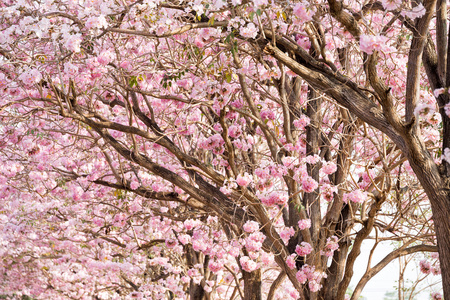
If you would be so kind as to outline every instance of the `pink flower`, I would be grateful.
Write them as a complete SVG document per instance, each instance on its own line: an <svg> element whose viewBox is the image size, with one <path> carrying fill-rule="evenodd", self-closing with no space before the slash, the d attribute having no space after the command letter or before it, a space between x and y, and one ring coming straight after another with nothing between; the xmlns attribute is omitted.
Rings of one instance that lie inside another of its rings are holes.
<svg viewBox="0 0 450 300"><path fill-rule="evenodd" d="M254 23L248 23L246 27L242 27L240 28L240 32L241 36L252 39L256 38L258 32L258 28L256 27Z"/></svg>
<svg viewBox="0 0 450 300"><path fill-rule="evenodd" d="M81 50L80 46L82 41L81 34L74 34L76 35L72 35L69 37L64 45L68 50L75 52L80 52Z"/></svg>
<svg viewBox="0 0 450 300"><path fill-rule="evenodd" d="M315 164L319 162L320 160L320 155L319 157L316 153L315 155L311 156L313 155L307 155L309 156L305 157L304 161L309 164Z"/></svg>
<svg viewBox="0 0 450 300"><path fill-rule="evenodd" d="M295 261L296 255L294 254L292 254L286 258L286 263L290 269L296 268L294 267L296 266Z"/></svg>
<svg viewBox="0 0 450 300"><path fill-rule="evenodd" d="M97 62L102 65L107 65L112 60L113 56L111 52L107 51L102 51L98 57L97 55Z"/></svg>
<svg viewBox="0 0 450 300"><path fill-rule="evenodd" d="M346 204L349 200L356 203L361 203L367 200L367 194L359 189L345 194L344 193L343 200Z"/></svg>
<svg viewBox="0 0 450 300"><path fill-rule="evenodd" d="M125 61L122 62L118 65L122 68L128 71L131 71L133 68L133 66L130 61L125 60Z"/></svg>
<svg viewBox="0 0 450 300"><path fill-rule="evenodd" d="M191 230L199 225L199 221L191 219L188 219L184 221L184 225L186 229L187 230Z"/></svg>
<svg viewBox="0 0 450 300"><path fill-rule="evenodd" d="M409 11L402 11L401 14L404 18L405 16L411 18L412 20L422 17L426 12L426 10L422 4L421 2L420 4L413 8Z"/></svg>
<svg viewBox="0 0 450 300"><path fill-rule="evenodd" d="M261 255L261 263L265 265L266 266L268 266L274 262L274 255L272 253L262 252Z"/></svg>
<svg viewBox="0 0 450 300"><path fill-rule="evenodd" d="M311 20L314 14L315 13L313 9L309 8L308 8L302 3L298 3L294 6L293 11L294 15L302 22L307 22Z"/></svg>
<svg viewBox="0 0 450 300"><path fill-rule="evenodd" d="M165 244L167 248L173 248L178 244L176 240L172 239L168 238L170 239L166 239L165 241Z"/></svg>
<svg viewBox="0 0 450 300"><path fill-rule="evenodd" d="M36 69L32 69L25 72L23 73L17 78L22 81L25 85L30 86L34 84L39 82L42 78L42 76L40 72Z"/></svg>
<svg viewBox="0 0 450 300"><path fill-rule="evenodd" d="M436 88L433 92L434 95L437 99L437 97L445 92L445 88L438 88L437 90Z"/></svg>
<svg viewBox="0 0 450 300"><path fill-rule="evenodd" d="M210 264L209 262L208 267L211 271L211 272L216 273L223 269L223 264L219 262L214 261L210 261Z"/></svg>
<svg viewBox="0 0 450 300"><path fill-rule="evenodd" d="M240 126L239 126L234 125L230 126L228 130L229 136L233 138L237 138L242 134L242 130L241 130Z"/></svg>
<svg viewBox="0 0 450 300"><path fill-rule="evenodd" d="M433 292L431 295L433 300L440 300L442 299L442 295L438 292Z"/></svg>
<svg viewBox="0 0 450 300"><path fill-rule="evenodd" d="M329 257L333 256L334 251L336 251L339 247L338 242L338 238L335 236L333 236L327 239L327 243L324 248L324 250L321 250L320 254Z"/></svg>
<svg viewBox="0 0 450 300"><path fill-rule="evenodd" d="M435 111L435 107L432 105L424 103L420 103L422 104L418 104L414 110L414 116L423 115L425 116L429 114L433 114Z"/></svg>
<svg viewBox="0 0 450 300"><path fill-rule="evenodd" d="M286 245L287 243L291 237L295 234L295 230L291 227L285 227L279 234L282 240L283 240Z"/></svg>
<svg viewBox="0 0 450 300"><path fill-rule="evenodd" d="M102 15L98 16L93 16L89 17L86 21L86 27L87 29L96 28L106 28L108 24L104 16Z"/></svg>
<svg viewBox="0 0 450 300"><path fill-rule="evenodd" d="M440 275L441 273L441 271L440 266L435 266L431 268L431 273L434 275Z"/></svg>
<svg viewBox="0 0 450 300"><path fill-rule="evenodd" d="M446 115L450 117L450 103L447 103L444 107L445 113L448 114Z"/></svg>
<svg viewBox="0 0 450 300"><path fill-rule="evenodd" d="M360 49L368 54L372 54L374 50L382 50L389 51L391 50L387 43L388 39L386 36L380 36L366 35L364 34L360 36Z"/></svg>
<svg viewBox="0 0 450 300"><path fill-rule="evenodd" d="M322 166L322 170L325 174L329 175L335 172L336 172L337 168L336 164L335 164L332 162L325 162Z"/></svg>
<svg viewBox="0 0 450 300"><path fill-rule="evenodd" d="M262 246L262 242L258 240L256 240L249 236L245 240L245 245L246 249L250 252L255 252L260 250Z"/></svg>
<svg viewBox="0 0 450 300"><path fill-rule="evenodd" d="M259 268L258 264L254 261L252 260L247 256L243 256L242 258L241 256L239 263L240 261L241 266L245 271L250 272L251 272Z"/></svg>
<svg viewBox="0 0 450 300"><path fill-rule="evenodd" d="M299 256L305 256L311 253L313 249L311 245L310 244L306 242L302 242L301 245L297 245L295 251Z"/></svg>
<svg viewBox="0 0 450 300"><path fill-rule="evenodd" d="M296 277L300 284L305 284L307 280L307 277L303 270L301 270L296 273Z"/></svg>
<svg viewBox="0 0 450 300"><path fill-rule="evenodd" d="M135 181L132 181L130 185L130 187L132 190L136 190L140 185L139 182Z"/></svg>
<svg viewBox="0 0 450 300"><path fill-rule="evenodd" d="M0 74L0 88L2 88L7 85L8 82L7 77L5 74L1 73Z"/></svg>
<svg viewBox="0 0 450 300"><path fill-rule="evenodd" d="M236 183L240 186L247 187L250 183L252 180L252 179L248 173L244 173L244 175L241 175L239 174L236 179Z"/></svg>
<svg viewBox="0 0 450 300"><path fill-rule="evenodd" d="M322 185L321 190L322 197L328 202L330 202L332 201L334 197L334 193L337 193L338 190L336 186L332 186L329 184L326 183Z"/></svg>
<svg viewBox="0 0 450 300"><path fill-rule="evenodd" d="M282 158L282 162L283 164L286 168L291 169L295 167L297 158L290 156L286 156Z"/></svg>
<svg viewBox="0 0 450 300"><path fill-rule="evenodd" d="M299 221L298 224L300 230L304 230L310 228L311 226L311 220L309 219L303 219Z"/></svg>
<svg viewBox="0 0 450 300"><path fill-rule="evenodd" d="M302 178L302 187L304 191L308 193L313 192L318 186L318 184L312 177L308 176L307 176Z"/></svg>
<svg viewBox="0 0 450 300"><path fill-rule="evenodd" d="M247 221L243 226L244 231L248 233L254 232L258 230L259 228L259 224L255 221Z"/></svg>
<svg viewBox="0 0 450 300"><path fill-rule="evenodd" d="M428 263L428 261L424 259L424 260L419 261L420 271L425 274L430 274L431 270L431 265L429 261Z"/></svg>
<svg viewBox="0 0 450 300"><path fill-rule="evenodd" d="M401 4L402 3L401 0L381 0L381 2L383 6L386 10L396 10Z"/></svg>
<svg viewBox="0 0 450 300"><path fill-rule="evenodd" d="M309 289L313 292L316 292L320 290L322 286L321 284L315 281L310 281L308 284Z"/></svg>

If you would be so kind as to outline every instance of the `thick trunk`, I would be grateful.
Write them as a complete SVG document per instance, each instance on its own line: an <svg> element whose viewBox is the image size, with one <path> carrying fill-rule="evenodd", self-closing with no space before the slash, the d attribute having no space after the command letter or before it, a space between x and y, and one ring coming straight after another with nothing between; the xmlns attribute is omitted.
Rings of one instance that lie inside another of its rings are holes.
<svg viewBox="0 0 450 300"><path fill-rule="evenodd" d="M409 144L417 147L416 151L408 153L408 159L410 164L422 185L430 201L432 209L434 223L442 273L442 282L445 298L450 299L450 217L450 198L449 179L441 176L437 168L429 154L421 142L416 140L412 140ZM417 140L421 137L415 136Z"/></svg>
<svg viewBox="0 0 450 300"><path fill-rule="evenodd" d="M244 283L244 300L260 300L262 299L261 288L261 270L259 269L254 271L249 273L249 272L242 271L243 275Z"/></svg>
<svg viewBox="0 0 450 300"><path fill-rule="evenodd" d="M200 284L195 284L191 279L189 290L189 299L192 300L204 300L205 298L205 292L203 288Z"/></svg>
<svg viewBox="0 0 450 300"><path fill-rule="evenodd" d="M450 298L450 229L450 195L447 190L445 195L433 199L432 204L433 217L439 253L440 264L442 272L442 283L444 292L444 296L446 299Z"/></svg>

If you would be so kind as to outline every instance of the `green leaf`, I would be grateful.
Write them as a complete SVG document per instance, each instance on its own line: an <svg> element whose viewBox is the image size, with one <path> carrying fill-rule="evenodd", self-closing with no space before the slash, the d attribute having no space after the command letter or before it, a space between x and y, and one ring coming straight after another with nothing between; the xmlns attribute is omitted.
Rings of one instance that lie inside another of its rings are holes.
<svg viewBox="0 0 450 300"><path fill-rule="evenodd" d="M135 76L131 76L129 83L130 88L131 87L139 85L138 84L137 77Z"/></svg>
<svg viewBox="0 0 450 300"><path fill-rule="evenodd" d="M226 82L229 83L231 82L232 78L232 74L227 72L225 75Z"/></svg>
<svg viewBox="0 0 450 300"><path fill-rule="evenodd" d="M256 13L259 17L260 15L261 17L262 13L261 9L257 9Z"/></svg>
<svg viewBox="0 0 450 300"><path fill-rule="evenodd" d="M215 19L213 15L209 20L208 23L210 26L213 26L215 21Z"/></svg>

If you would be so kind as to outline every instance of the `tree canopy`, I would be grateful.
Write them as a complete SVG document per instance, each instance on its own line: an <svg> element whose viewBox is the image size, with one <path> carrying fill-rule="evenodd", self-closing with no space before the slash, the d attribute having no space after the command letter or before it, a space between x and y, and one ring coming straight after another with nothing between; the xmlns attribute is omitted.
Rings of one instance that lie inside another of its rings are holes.
<svg viewBox="0 0 450 300"><path fill-rule="evenodd" d="M444 295L450 298L450 70L447 1L350 1L206 0L202 1L94 0L4 0L0 2L0 276L1 296L47 299L358 299L368 281L396 258L421 253L419 267L423 273L442 277ZM375 242L371 255L383 243L395 243L396 247L379 262L369 260L350 297L346 295L362 245L367 239ZM432 299L442 299L441 290L429 289Z"/></svg>

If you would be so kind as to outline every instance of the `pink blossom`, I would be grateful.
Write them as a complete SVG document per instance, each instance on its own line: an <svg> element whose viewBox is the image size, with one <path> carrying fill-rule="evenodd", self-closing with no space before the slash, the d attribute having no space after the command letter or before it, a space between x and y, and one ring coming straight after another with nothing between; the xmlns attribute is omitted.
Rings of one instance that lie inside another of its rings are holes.
<svg viewBox="0 0 450 300"><path fill-rule="evenodd" d="M170 238L165 240L165 244L167 248L173 248L178 244L176 240Z"/></svg>
<svg viewBox="0 0 450 300"><path fill-rule="evenodd" d="M309 155L305 157L304 161L309 164L315 164L319 162L321 158L316 154L314 155Z"/></svg>
<svg viewBox="0 0 450 300"><path fill-rule="evenodd" d="M356 203L361 203L367 200L367 194L359 189L345 194L344 193L343 200L346 204L349 200Z"/></svg>
<svg viewBox="0 0 450 300"><path fill-rule="evenodd" d="M93 221L94 224L98 226L102 226L104 223L104 221L102 219L98 218L94 218Z"/></svg>
<svg viewBox="0 0 450 300"><path fill-rule="evenodd" d="M286 245L287 243L291 237L295 234L295 230L291 227L285 227L279 234L282 240L283 240Z"/></svg>
<svg viewBox="0 0 450 300"><path fill-rule="evenodd" d="M268 0L253 0L254 6L256 7L263 6L268 4Z"/></svg>
<svg viewBox="0 0 450 300"><path fill-rule="evenodd" d="M260 251L262 246L262 242L260 242L249 237L248 236L245 240L245 246L247 250L247 251L251 252L255 252Z"/></svg>
<svg viewBox="0 0 450 300"><path fill-rule="evenodd" d="M442 295L438 292L433 292L431 295L433 300L440 300L442 299Z"/></svg>
<svg viewBox="0 0 450 300"><path fill-rule="evenodd" d="M428 261L424 259L424 260L419 261L420 271L425 274L430 274L431 270L431 265L429 261L428 263Z"/></svg>
<svg viewBox="0 0 450 300"><path fill-rule="evenodd" d="M302 230L309 229L311 226L311 220L309 219L303 219L298 222L299 229Z"/></svg>
<svg viewBox="0 0 450 300"><path fill-rule="evenodd" d="M130 61L126 60L124 61L123 61L118 65L122 68L128 71L131 71L133 67L133 66Z"/></svg>
<svg viewBox="0 0 450 300"><path fill-rule="evenodd" d="M294 120L293 125L298 129L304 130L306 126L310 124L310 120L309 117L305 116L306 115L301 115L300 119Z"/></svg>
<svg viewBox="0 0 450 300"><path fill-rule="evenodd" d="M208 268L212 271L210 272L216 273L223 269L223 264L219 262L215 261L210 261L208 265Z"/></svg>
<svg viewBox="0 0 450 300"><path fill-rule="evenodd" d="M414 116L423 115L433 114L435 111L435 107L432 105L425 103L419 103L414 110Z"/></svg>
<svg viewBox="0 0 450 300"><path fill-rule="evenodd" d="M275 120L276 117L274 111L269 109L265 109L263 110L262 110L260 114L262 119L265 120Z"/></svg>
<svg viewBox="0 0 450 300"><path fill-rule="evenodd" d="M7 76L5 74L1 73L0 74L0 88L2 88L6 86L8 82L7 80Z"/></svg>
<svg viewBox="0 0 450 300"><path fill-rule="evenodd" d="M254 261L252 260L247 256L242 256L239 261L241 266L245 271L250 272L251 272L259 268L258 264Z"/></svg>
<svg viewBox="0 0 450 300"><path fill-rule="evenodd" d="M302 178L302 187L304 191L308 193L312 192L318 187L318 183L313 178L309 176L306 176Z"/></svg>
<svg viewBox="0 0 450 300"><path fill-rule="evenodd" d="M321 284L315 281L309 281L308 285L309 289L313 292L316 292L320 290L322 286Z"/></svg>
<svg viewBox="0 0 450 300"><path fill-rule="evenodd" d="M92 16L87 19L86 23L86 27L87 29L96 28L106 28L108 25L106 20L104 16L102 15L98 16Z"/></svg>
<svg viewBox="0 0 450 300"><path fill-rule="evenodd" d="M295 167L297 158L290 156L286 156L282 158L282 162L285 167L289 169L291 169Z"/></svg>
<svg viewBox="0 0 450 300"><path fill-rule="evenodd" d="M242 134L242 130L241 130L240 126L235 125L231 125L228 129L229 136L233 138L237 138Z"/></svg>
<svg viewBox="0 0 450 300"><path fill-rule="evenodd" d="M391 50L387 43L389 39L385 36L380 36L366 35L364 34L360 36L360 49L368 54L372 54L374 50L380 50L389 51Z"/></svg>
<svg viewBox="0 0 450 300"><path fill-rule="evenodd" d="M325 162L322 166L322 170L325 174L329 175L335 172L336 172L337 168L336 164L332 162Z"/></svg>
<svg viewBox="0 0 450 300"><path fill-rule="evenodd" d="M333 256L334 251L336 251L339 247L338 242L338 238L335 236L333 236L329 238L328 237L327 242L323 250L321 250L320 254L329 257Z"/></svg>
<svg viewBox="0 0 450 300"><path fill-rule="evenodd" d="M69 37L64 45L68 50L75 52L80 52L81 50L80 46L81 46L82 39L81 34L74 34L76 35L72 35Z"/></svg>
<svg viewBox="0 0 450 300"><path fill-rule="evenodd" d="M240 186L246 187L252 182L252 178L251 177L248 173L244 173L244 175L239 174L236 179L236 183Z"/></svg>
<svg viewBox="0 0 450 300"><path fill-rule="evenodd" d="M446 115L450 117L450 102L448 103L444 106L444 108Z"/></svg>
<svg viewBox="0 0 450 300"><path fill-rule="evenodd" d="M294 269L296 265L295 261L296 255L294 254L292 254L286 258L286 263L290 269Z"/></svg>
<svg viewBox="0 0 450 300"><path fill-rule="evenodd" d="M396 10L401 4L402 3L401 0L381 0L381 2L383 6L386 10Z"/></svg>
<svg viewBox="0 0 450 300"><path fill-rule="evenodd" d="M410 18L413 20L421 17L426 13L426 9L424 7L422 3L420 3L420 4L416 6L409 11L402 11L401 14L404 18L405 16Z"/></svg>
<svg viewBox="0 0 450 300"><path fill-rule="evenodd" d="M441 270L440 266L433 266L431 269L431 273L434 275L439 275L441 274Z"/></svg>
<svg viewBox="0 0 450 300"><path fill-rule="evenodd" d="M111 61L113 58L113 53L110 51L102 51L98 57L97 55L97 62L102 65L106 65L111 62Z"/></svg>
<svg viewBox="0 0 450 300"><path fill-rule="evenodd" d="M140 185L139 182L135 181L132 181L130 185L130 187L132 190L136 190Z"/></svg>
<svg viewBox="0 0 450 300"><path fill-rule="evenodd" d="M259 224L255 221L247 221L243 226L244 231L248 233L254 232L258 230L259 228Z"/></svg>
<svg viewBox="0 0 450 300"><path fill-rule="evenodd" d="M30 86L41 81L42 77L41 73L36 69L31 69L21 74L18 79L22 81L25 85Z"/></svg>
<svg viewBox="0 0 450 300"><path fill-rule="evenodd" d="M295 251L299 256L305 256L311 253L313 249L311 245L310 244L306 242L302 242L301 245L297 245Z"/></svg>
<svg viewBox="0 0 450 300"><path fill-rule="evenodd" d="M267 266L271 265L274 261L274 255L272 253L262 252L261 255L261 263Z"/></svg>
<svg viewBox="0 0 450 300"><path fill-rule="evenodd" d="M334 193L337 193L338 190L336 186L332 186L329 184L326 183L322 185L321 190L322 197L328 202L330 202L332 201L334 197Z"/></svg>
<svg viewBox="0 0 450 300"><path fill-rule="evenodd" d="M184 221L184 225L186 229L187 230L191 230L199 225L199 221L191 219L188 219Z"/></svg>
<svg viewBox="0 0 450 300"><path fill-rule="evenodd" d="M296 273L296 278L300 284L305 284L307 280L307 277L303 270L301 270Z"/></svg>
<svg viewBox="0 0 450 300"><path fill-rule="evenodd" d="M438 96L444 93L446 89L444 88L437 88L439 89L435 89L433 92L434 95L437 99L438 97Z"/></svg>
<svg viewBox="0 0 450 300"><path fill-rule="evenodd" d="M311 20L315 12L312 8L308 8L302 3L298 3L294 6L293 11L294 15L302 22L307 22Z"/></svg>
<svg viewBox="0 0 450 300"><path fill-rule="evenodd" d="M241 36L252 39L256 38L258 32L258 28L256 27L254 23L248 23L246 27L242 27L240 28L240 32Z"/></svg>

